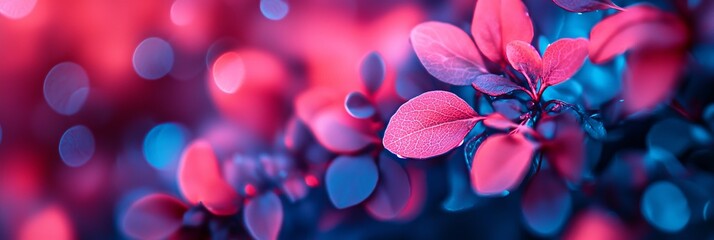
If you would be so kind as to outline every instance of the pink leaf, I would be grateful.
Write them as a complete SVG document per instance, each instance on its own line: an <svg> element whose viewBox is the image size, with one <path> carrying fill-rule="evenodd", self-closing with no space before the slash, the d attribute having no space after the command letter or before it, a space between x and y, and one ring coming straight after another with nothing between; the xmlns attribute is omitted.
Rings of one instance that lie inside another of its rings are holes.
<svg viewBox="0 0 714 240"><path fill-rule="evenodd" d="M411 33L411 42L418 57L428 72L435 77L443 82L455 85L467 85L471 83L476 76L486 72L482 58L473 42L465 32L458 28L449 24L438 22L426 22L416 26Z"/></svg>
<svg viewBox="0 0 714 240"><path fill-rule="evenodd" d="M264 240L270 240L277 239L283 220L283 207L279 198L272 192L268 192L260 196L250 200L245 206L244 221L250 233L255 239Z"/></svg>
<svg viewBox="0 0 714 240"><path fill-rule="evenodd" d="M351 153L361 149L378 140L373 135L370 128L370 122L363 119L357 119L349 114L345 108L345 95L341 95L328 88L314 88L304 92L297 97L295 105L296 114L300 119L304 121L320 144L332 151L342 153Z"/></svg>
<svg viewBox="0 0 714 240"><path fill-rule="evenodd" d="M676 88L679 76L683 69L685 61L685 53L676 48L671 50L649 51L640 51L634 52L628 56L628 61L624 79L624 86L623 95L626 113L632 113L643 110L648 110L660 103L667 100Z"/></svg>
<svg viewBox="0 0 714 240"><path fill-rule="evenodd" d="M588 54L588 41L583 38L572 39L564 38L552 43L546 50L543 57L543 69L542 78L545 85L550 86L563 82L573 76L582 66Z"/></svg>
<svg viewBox="0 0 714 240"><path fill-rule="evenodd" d="M157 193L145 196L132 204L127 211L122 221L122 229L128 235L135 238L144 239L163 239L167 238L181 227L184 213L188 210L187 206L177 199L172 196L164 194Z"/></svg>
<svg viewBox="0 0 714 240"><path fill-rule="evenodd" d="M560 180L554 173L549 170L542 170L535 175L528 184L523 196L522 203L522 210L525 222L532 231L544 236L551 236L558 233L569 217L572 206L572 198L565 183Z"/></svg>
<svg viewBox="0 0 714 240"><path fill-rule="evenodd" d="M476 112L463 100L453 93L442 91L430 91L416 97L403 104L392 117L386 129L383 142L386 149L403 157L423 159L443 154L458 146L469 132L482 117L478 116Z"/></svg>
<svg viewBox="0 0 714 240"><path fill-rule="evenodd" d="M507 44L518 39L525 42L531 42L534 34L533 26L526 7L521 0L478 0L476 5L472 22L471 32L480 51L490 60L495 63L502 64L506 64L505 59L505 50Z"/></svg>
<svg viewBox="0 0 714 240"><path fill-rule="evenodd" d="M319 143L329 150L341 153L352 153L364 148L370 144L378 141L377 137L372 136L369 127L369 121L362 119L357 119L349 115L344 107L339 105L333 105L321 111L317 116L313 118L313 121L308 123L312 131Z"/></svg>
<svg viewBox="0 0 714 240"><path fill-rule="evenodd" d="M517 90L527 91L524 88L509 80L501 76L492 74L484 74L477 77L472 84L475 89L481 92L491 96L499 96L507 94Z"/></svg>
<svg viewBox="0 0 714 240"><path fill-rule="evenodd" d="M236 191L223 179L218 161L210 144L203 140L197 140L192 143L184 150L178 170L178 184L181 192L187 200L193 204L203 203L206 208L213 213L219 215L230 215L236 213L239 208L240 199Z"/></svg>
<svg viewBox="0 0 714 240"><path fill-rule="evenodd" d="M585 12L589 12L599 10L604 10L612 8L614 9L623 10L623 9L616 5L610 0L553 0L557 5L566 10L572 12L576 12L580 13Z"/></svg>
<svg viewBox="0 0 714 240"><path fill-rule="evenodd" d="M378 219L387 220L395 218L406 206L409 200L411 193L410 181L406 172L402 166L385 153L380 154L379 165L380 178L376 189L366 206L369 213Z"/></svg>
<svg viewBox="0 0 714 240"><path fill-rule="evenodd" d="M571 222L567 230L563 234L562 239L569 240L580 240L601 239L620 240L631 239L635 236L631 236L623 222L614 214L596 207L591 207L577 214Z"/></svg>
<svg viewBox="0 0 714 240"><path fill-rule="evenodd" d="M652 49L675 48L685 45L689 39L689 34L686 26L680 18L670 13L664 12L652 6L646 5L637 5L628 8L624 11L607 18L595 25L591 31L590 38L589 55L593 63L602 63L610 60L615 56L633 48L640 49Z"/></svg>
<svg viewBox="0 0 714 240"><path fill-rule="evenodd" d="M542 67L543 63L540 55L534 47L529 43L520 40L516 40L508 44L506 48L506 54L509 62L513 68L525 75L529 77L532 81L536 81L537 77L541 76ZM528 84L534 84L533 82Z"/></svg>
<svg viewBox="0 0 714 240"><path fill-rule="evenodd" d="M473 163L471 170L471 178L473 187L476 192L481 195L492 195L501 194L505 191L509 191L518 186L528 171L536 145L527 139L521 134L510 134L508 135L501 134L497 135L493 135L486 139L477 150L474 156Z"/></svg>

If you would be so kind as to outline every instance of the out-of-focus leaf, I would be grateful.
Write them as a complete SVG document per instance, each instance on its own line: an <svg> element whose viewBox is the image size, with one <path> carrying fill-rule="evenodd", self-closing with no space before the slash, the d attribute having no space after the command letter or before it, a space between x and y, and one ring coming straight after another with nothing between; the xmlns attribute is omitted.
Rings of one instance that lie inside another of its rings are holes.
<svg viewBox="0 0 714 240"><path fill-rule="evenodd" d="M327 170L325 177L325 182L328 195L331 201L336 208L341 209L353 206L360 203L369 197L375 189L379 176L378 170L372 158L368 156L339 156L331 163Z"/></svg>
<svg viewBox="0 0 714 240"><path fill-rule="evenodd" d="M435 77L443 82L455 85L467 85L471 83L475 77L485 72L484 62L479 52L474 43L464 31L452 25L439 22L426 22L416 26L411 33L411 42L418 57L428 72Z"/></svg>
<svg viewBox="0 0 714 240"><path fill-rule="evenodd" d="M131 205L127 211L122 221L122 227L124 232L130 236L143 239L158 239L167 238L181 227L184 213L187 211L187 206L177 199L171 196L164 194L157 193L143 197Z"/></svg>
<svg viewBox="0 0 714 240"><path fill-rule="evenodd" d="M248 201L245 207L244 216L244 221L249 232L255 239L264 240L270 240L277 239L283 220L283 207L279 198L272 192L268 192L264 194Z"/></svg>
<svg viewBox="0 0 714 240"><path fill-rule="evenodd" d="M395 218L406 206L411 194L411 190L409 178L403 167L391 157L388 153L385 152L380 154L379 165L380 178L373 195L366 204L367 209L371 215L379 219L386 220Z"/></svg>
<svg viewBox="0 0 714 240"><path fill-rule="evenodd" d="M522 134L517 133L507 135L503 134L493 135L486 139L481 145L476 152L471 170L471 179L475 192L481 195L498 195L517 187L528 171L536 146Z"/></svg>
<svg viewBox="0 0 714 240"><path fill-rule="evenodd" d="M629 49L667 49L678 48L686 44L689 39L689 33L685 23L677 16L663 11L649 5L636 5L627 8L626 11L620 12L603 20L592 28L590 36L590 40L589 53L591 61L598 64L608 61L615 56L624 52Z"/></svg>
<svg viewBox="0 0 714 240"><path fill-rule="evenodd" d="M369 93L375 93L379 89L383 82L385 77L385 64L384 60L381 55L377 52L370 52L362 61L360 68L360 72L364 86L365 86Z"/></svg>
<svg viewBox="0 0 714 240"><path fill-rule="evenodd" d="M506 47L511 41L520 40L529 43L532 41L534 33L532 22L528 14L528 10L521 0L478 0L476 5L472 22L471 31L479 50L491 61L498 64L507 64L506 59Z"/></svg>
<svg viewBox="0 0 714 240"><path fill-rule="evenodd" d="M206 208L214 214L221 215L231 215L238 211L240 204L240 198L235 190L227 182L222 176L218 161L210 144L204 140L196 140L189 145L184 151L178 169L178 185L181 192L187 200L193 204L203 203Z"/></svg>
<svg viewBox="0 0 714 240"><path fill-rule="evenodd" d="M623 96L626 114L650 110L659 104L669 99L675 91L680 74L683 70L686 59L685 53L678 49L672 49L668 50L643 50L631 53L628 57L627 67L624 77Z"/></svg>
<svg viewBox="0 0 714 240"><path fill-rule="evenodd" d="M615 4L610 0L553 0L557 5L566 10L572 12L576 12L580 13L585 12L589 12L599 10L604 10L612 8L614 9L623 10Z"/></svg>
<svg viewBox="0 0 714 240"><path fill-rule="evenodd" d="M559 232L568 219L572 206L572 198L566 186L554 173L549 170L542 170L535 175L529 183L523 195L523 198L521 203L523 216L527 226L534 232L543 236L551 236Z"/></svg>
<svg viewBox="0 0 714 240"><path fill-rule="evenodd" d="M592 207L582 211L575 216L563 234L562 238L566 240L606 239L615 240L624 240L632 238L622 222L616 215L605 210L596 207Z"/></svg>
<svg viewBox="0 0 714 240"><path fill-rule="evenodd" d="M351 92L346 96L345 101L345 108L350 115L356 118L364 119L372 117L376 113L376 109L366 96L359 92Z"/></svg>

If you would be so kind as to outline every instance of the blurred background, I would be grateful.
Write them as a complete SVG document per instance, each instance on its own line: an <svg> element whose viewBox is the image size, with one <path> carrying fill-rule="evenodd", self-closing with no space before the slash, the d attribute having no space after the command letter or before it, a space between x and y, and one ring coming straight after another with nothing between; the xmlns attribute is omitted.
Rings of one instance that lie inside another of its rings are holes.
<svg viewBox="0 0 714 240"><path fill-rule="evenodd" d="M482 198L471 192L463 151L426 161L395 159L409 180L408 206L397 217L384 218L373 208L360 206L339 210L332 206L322 179L330 162L339 154L312 135L296 105L300 95L312 89L329 89L341 105L345 95L353 91L365 92L359 66L370 53L377 52L384 64L384 84L372 97L381 104L381 128L400 104L424 91L447 88L464 96L474 95L471 88L445 86L423 70L409 43L409 33L415 25L428 20L446 21L467 30L471 21L475 0L430 1L384 0L123 0L0 0L0 239L98 239L133 239L125 221L128 209L141 198L158 192L179 200L191 211L209 213L188 199L177 174L183 150L198 138L210 143L220 163L220 173L243 199L276 192L281 204L278 239L402 239L467 238L504 239L535 238L613 239L617 237L663 239L714 238L710 203L714 196L712 129L714 117L712 86L714 48L705 33L691 44L688 69L678 89L673 90L685 113L665 107L646 117L604 121L609 136L603 141L588 140L589 178L580 188L572 188L572 207L564 217L541 219L554 230L523 223L520 190L502 198ZM547 94L573 100L601 113L616 108L626 61L623 56L604 66L587 63L571 83ZM536 29L536 49L562 37L587 37L592 26L615 10L579 14L564 11L549 1L526 1ZM239 213L238 217L192 216L181 213L183 234L171 238L256 238L255 227L246 226ZM701 20L677 8L676 1L650 1L663 9L679 13L696 29L711 29L711 21ZM232 180L231 164L247 164L241 159L255 159L260 177ZM686 2L684 9L698 10L701 16L714 16L710 0ZM642 214L643 205L678 206L656 216ZM297 190L287 187L292 178L300 179ZM615 1L622 7L640 1ZM278 168L279 174L271 175L272 168ZM381 129L372 138L381 139Z"/></svg>

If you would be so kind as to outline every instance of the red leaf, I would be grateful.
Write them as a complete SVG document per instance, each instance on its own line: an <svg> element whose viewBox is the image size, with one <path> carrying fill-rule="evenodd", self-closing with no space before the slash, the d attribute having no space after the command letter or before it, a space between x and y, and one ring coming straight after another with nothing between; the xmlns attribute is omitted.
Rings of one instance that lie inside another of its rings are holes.
<svg viewBox="0 0 714 240"><path fill-rule="evenodd" d="M279 198L272 192L268 192L260 196L250 200L246 205L244 213L244 221L250 233L255 239L265 240L272 239L277 239L283 220L283 207Z"/></svg>
<svg viewBox="0 0 714 240"><path fill-rule="evenodd" d="M628 56L628 66L624 76L624 86L623 95L626 113L633 113L638 111L650 109L669 98L676 88L679 75L683 69L685 61L685 53L678 49L671 50L649 51L640 51L634 52Z"/></svg>
<svg viewBox="0 0 714 240"><path fill-rule="evenodd" d="M178 184L181 192L187 200L193 204L203 203L208 210L217 215L231 215L238 211L240 200L237 193L223 178L220 170L218 161L210 144L203 140L197 140L190 144L183 153L178 170Z"/></svg>
<svg viewBox="0 0 714 240"><path fill-rule="evenodd" d="M426 22L416 26L411 33L411 42L418 57L428 72L435 77L443 82L455 85L467 85L471 83L475 77L485 72L484 62L478 50L469 36L462 30L452 25L439 22Z"/></svg>
<svg viewBox="0 0 714 240"><path fill-rule="evenodd" d="M505 59L505 49L508 43L516 40L520 40L526 42L531 42L534 34L532 23L525 6L521 0L478 0L476 5L472 22L471 32L480 51L490 60L495 63L502 64L506 64Z"/></svg>
<svg viewBox="0 0 714 240"><path fill-rule="evenodd" d="M604 10L612 8L620 10L624 10L615 4L610 0L554 0L552 1L562 8L568 11L581 13L584 12L589 12L599 10Z"/></svg>
<svg viewBox="0 0 714 240"><path fill-rule="evenodd" d="M532 81L536 81L537 77L541 76L542 66L543 65L540 54L537 51L531 44L523 41L518 40L509 43L506 48L506 54L509 62L513 68L525 75L529 77ZM529 82L529 84L535 84L530 82Z"/></svg>
<svg viewBox="0 0 714 240"><path fill-rule="evenodd" d="M482 119L466 102L453 93L442 91L430 91L416 97L403 104L392 117L386 129L383 142L386 149L403 157L423 159L443 154L458 146L477 122Z"/></svg>
<svg viewBox="0 0 714 240"><path fill-rule="evenodd" d="M660 49L676 48L685 45L689 39L689 34L686 26L680 18L673 14L662 11L652 6L646 5L636 5L605 19L594 26L590 35L590 43L589 50L590 58L593 63L602 63L610 60L615 56L624 52L629 49L651 49L655 48Z"/></svg>
<svg viewBox="0 0 714 240"><path fill-rule="evenodd" d="M477 90L488 95L493 96L498 96L507 94L512 92L518 90L526 91L527 90L508 79L501 76L492 74L484 74L479 76L472 82L472 86Z"/></svg>
<svg viewBox="0 0 714 240"><path fill-rule="evenodd" d="M583 38L572 39L564 38L552 43L546 50L543 57L543 69L542 78L545 85L550 86L563 82L573 76L580 68L583 64L588 54L588 41Z"/></svg>
<svg viewBox="0 0 714 240"><path fill-rule="evenodd" d="M148 195L140 199L132 204L127 211L122 221L122 229L128 235L135 238L144 239L165 239L175 232L181 227L184 213L188 210L187 206L177 199L169 195L157 193Z"/></svg>
<svg viewBox="0 0 714 240"><path fill-rule="evenodd" d="M476 193L483 195L492 195L501 194L505 191L510 191L522 181L529 168L536 145L527 139L521 134L510 134L508 135L501 134L497 135L493 135L486 139L477 150L474 156L473 163L471 170L471 178L473 187Z"/></svg>

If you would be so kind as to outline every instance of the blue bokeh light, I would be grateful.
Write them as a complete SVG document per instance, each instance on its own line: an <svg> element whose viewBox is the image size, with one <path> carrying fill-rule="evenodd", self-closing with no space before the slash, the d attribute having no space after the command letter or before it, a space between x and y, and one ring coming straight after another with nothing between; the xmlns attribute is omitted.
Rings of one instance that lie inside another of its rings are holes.
<svg viewBox="0 0 714 240"><path fill-rule="evenodd" d="M78 112L85 102L89 94L89 79L84 69L78 64L70 62L64 62L54 66L48 73L45 79L43 89L44 98L50 107L59 114L68 115L72 115Z"/></svg>
<svg viewBox="0 0 714 240"><path fill-rule="evenodd" d="M164 123L156 126L150 130L144 139L143 146L143 154L148 163L155 168L160 169L164 169L175 164L179 159L183 149L187 142L187 130L182 126L176 123Z"/></svg>
<svg viewBox="0 0 714 240"><path fill-rule="evenodd" d="M65 164L71 167L78 167L83 165L92 158L95 151L95 143L93 134L88 128L82 125L79 125L72 127L65 131L60 140L59 149L60 156Z"/></svg>
<svg viewBox="0 0 714 240"><path fill-rule="evenodd" d="M174 53L170 44L161 38L152 37L144 40L137 46L133 56L133 61L132 61L134 69L138 75L145 79L154 80L161 78L170 72L173 66L174 60Z"/></svg>
<svg viewBox="0 0 714 240"><path fill-rule="evenodd" d="M282 0L260 0L260 9L262 14L267 18L271 20L275 20L275 21L283 19L287 15L289 11L289 7L288 3Z"/></svg>

